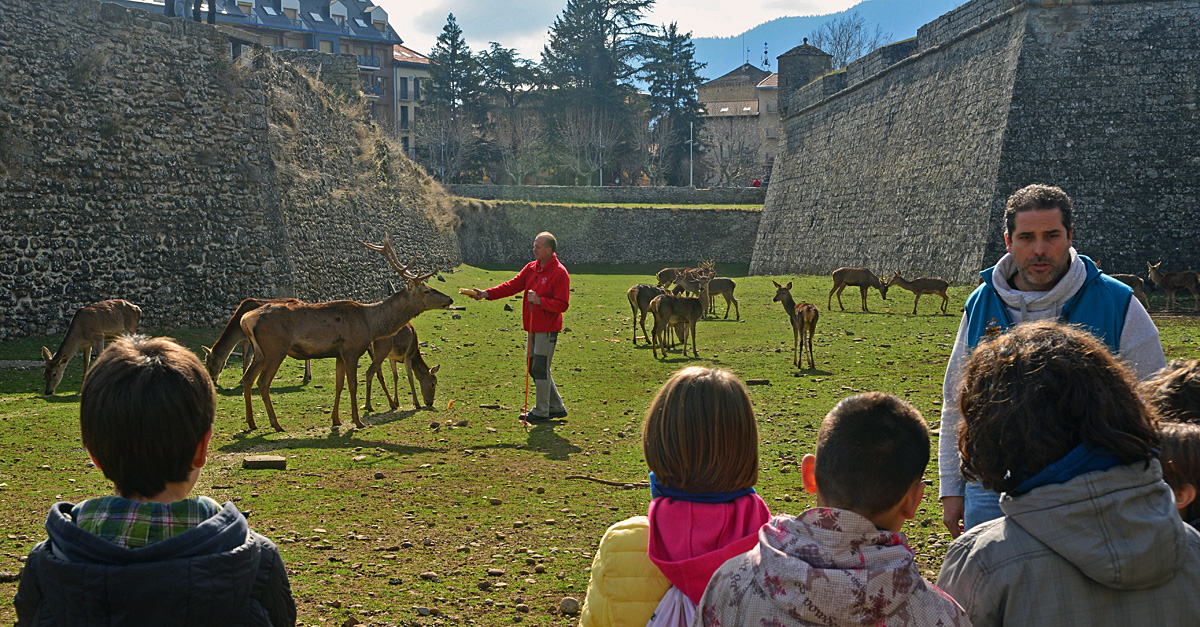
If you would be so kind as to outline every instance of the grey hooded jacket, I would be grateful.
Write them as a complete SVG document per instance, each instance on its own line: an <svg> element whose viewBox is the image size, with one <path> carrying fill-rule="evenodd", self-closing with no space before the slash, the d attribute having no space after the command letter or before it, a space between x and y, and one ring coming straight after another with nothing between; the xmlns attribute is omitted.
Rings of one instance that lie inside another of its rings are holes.
<svg viewBox="0 0 1200 627"><path fill-rule="evenodd" d="M976 627L997 625L1046 626L1188 625L1200 621L1200 534L1180 519L1171 489L1161 479L1161 465L1155 459L1147 469L1142 462L1084 474L1065 482L1039 487L1020 497L1001 496L1005 517L979 525L956 540L948 550L937 584L963 606Z"/></svg>

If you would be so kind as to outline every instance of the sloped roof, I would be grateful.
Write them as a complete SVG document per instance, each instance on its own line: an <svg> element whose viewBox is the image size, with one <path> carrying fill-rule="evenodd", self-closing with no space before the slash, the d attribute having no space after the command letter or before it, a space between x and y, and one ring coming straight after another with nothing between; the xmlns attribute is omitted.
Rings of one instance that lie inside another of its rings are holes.
<svg viewBox="0 0 1200 627"><path fill-rule="evenodd" d="M769 89L778 87L778 73L772 73L771 75L761 81L757 86L757 88L762 89Z"/></svg>
<svg viewBox="0 0 1200 627"><path fill-rule="evenodd" d="M804 38L802 44L791 49L779 56L781 57L788 56L820 56L831 57L833 56L816 47L808 44L808 38Z"/></svg>
<svg viewBox="0 0 1200 627"><path fill-rule="evenodd" d="M742 84L747 83L756 85L772 73L759 68L747 62L738 68L722 76L703 84L702 86L713 86L725 84Z"/></svg>
<svg viewBox="0 0 1200 627"><path fill-rule="evenodd" d="M410 49L402 45L395 45L393 48L393 58L395 63L404 65L415 68L420 65L419 69L428 69L430 62L427 56Z"/></svg>

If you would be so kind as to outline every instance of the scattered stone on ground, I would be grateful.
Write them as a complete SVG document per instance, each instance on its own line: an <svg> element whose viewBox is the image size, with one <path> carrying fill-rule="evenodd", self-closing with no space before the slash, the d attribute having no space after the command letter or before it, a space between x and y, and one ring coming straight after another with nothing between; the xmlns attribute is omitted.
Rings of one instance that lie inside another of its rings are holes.
<svg viewBox="0 0 1200 627"><path fill-rule="evenodd" d="M487 570L487 575L497 577L504 575L506 571L502 569L496 568L492 568Z"/></svg>
<svg viewBox="0 0 1200 627"><path fill-rule="evenodd" d="M271 469L286 470L287 461L286 457L271 455L251 455L243 458L242 467L245 469Z"/></svg>
<svg viewBox="0 0 1200 627"><path fill-rule="evenodd" d="M560 601L559 608L560 613L568 615L574 615L578 614L580 608L578 599L571 597L565 597Z"/></svg>

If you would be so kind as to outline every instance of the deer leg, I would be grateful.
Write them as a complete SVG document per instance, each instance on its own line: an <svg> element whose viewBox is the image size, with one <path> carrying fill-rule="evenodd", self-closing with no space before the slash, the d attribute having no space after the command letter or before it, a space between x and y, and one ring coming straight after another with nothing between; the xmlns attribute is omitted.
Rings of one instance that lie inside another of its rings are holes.
<svg viewBox="0 0 1200 627"><path fill-rule="evenodd" d="M638 309L635 300L637 299L632 299L630 302L632 312L631 316L633 329L632 331L633 339L633 343L636 347L638 324ZM644 327L644 313L642 318Z"/></svg>
<svg viewBox="0 0 1200 627"><path fill-rule="evenodd" d="M243 376L244 376L253 360L254 352L252 343L247 339L242 341L242 362Z"/></svg>
<svg viewBox="0 0 1200 627"><path fill-rule="evenodd" d="M863 285L858 287L860 287L860 296L862 303L862 310L865 312L869 312L866 303L866 295L868 290L868 286Z"/></svg>
<svg viewBox="0 0 1200 627"><path fill-rule="evenodd" d="M793 322L793 333L794 337L793 354L792 364L798 368L800 365L800 359L797 352L801 330Z"/></svg>
<svg viewBox="0 0 1200 627"><path fill-rule="evenodd" d="M646 310L640 313L640 326L644 336L648 344L650 341L650 335L646 331L645 325L645 321L647 314ZM636 327L635 330L635 338L634 342L636 346Z"/></svg>
<svg viewBox="0 0 1200 627"><path fill-rule="evenodd" d="M688 326L691 336L693 351L693 356L698 358L698 352L696 348L696 321L694 320L688 324ZM683 346L684 352L686 358L686 341Z"/></svg>
<svg viewBox="0 0 1200 627"><path fill-rule="evenodd" d="M740 305L737 299L733 297L733 304L735 309L736 315L736 320L740 321ZM727 306L726 318L728 311L728 307Z"/></svg>
<svg viewBox="0 0 1200 627"><path fill-rule="evenodd" d="M344 384L346 372L345 371L345 365L341 357L337 357L335 361L335 400L332 411L331 417L333 426L337 427L341 425L340 419L338 413L340 397Z"/></svg>
<svg viewBox="0 0 1200 627"><path fill-rule="evenodd" d="M252 363L248 370L243 374L242 381L246 414L247 425L249 430L256 430L256 425L253 418L252 399L252 391L254 379L260 368Z"/></svg>
<svg viewBox="0 0 1200 627"><path fill-rule="evenodd" d="M276 360L267 361L263 359L256 358L251 366L257 366L260 361L263 362L258 379L259 390L271 424L276 431L284 431L277 419L270 396L270 386L277 372L283 361L284 357L282 355Z"/></svg>
<svg viewBox="0 0 1200 627"><path fill-rule="evenodd" d="M88 344L84 346L84 374L85 378L90 368L90 363L93 350L93 344ZM97 340L96 345L102 345L102 340ZM97 357L101 351L97 348Z"/></svg>
<svg viewBox="0 0 1200 627"><path fill-rule="evenodd" d="M943 314L947 313L948 300L948 296L942 293L943 302L941 306L941 310Z"/></svg>
<svg viewBox="0 0 1200 627"><path fill-rule="evenodd" d="M311 381L311 360L307 359L304 362L304 374L302 379L302 383L306 383Z"/></svg>
<svg viewBox="0 0 1200 627"><path fill-rule="evenodd" d="M913 315L917 315L917 308L921 294L917 292L914 302Z"/></svg>
<svg viewBox="0 0 1200 627"><path fill-rule="evenodd" d="M351 361L347 360L347 366L343 368L348 370L346 378L349 388L352 412L352 420L355 426L361 428L365 425L360 421L357 403L357 389L358 385L357 374L357 357Z"/></svg>
<svg viewBox="0 0 1200 627"><path fill-rule="evenodd" d="M406 358L404 362L414 404L414 409L420 409L420 404L419 399L415 387L413 371L411 360ZM397 398L398 396L398 387L397 389Z"/></svg>
<svg viewBox="0 0 1200 627"><path fill-rule="evenodd" d="M815 370L813 347L812 343L815 332L815 321L808 327L807 334L807 340L809 356L809 370Z"/></svg>

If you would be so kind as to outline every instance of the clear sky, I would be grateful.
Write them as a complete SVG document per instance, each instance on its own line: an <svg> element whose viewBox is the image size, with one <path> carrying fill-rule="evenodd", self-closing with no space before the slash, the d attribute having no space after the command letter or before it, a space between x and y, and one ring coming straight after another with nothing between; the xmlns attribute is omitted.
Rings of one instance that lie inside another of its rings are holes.
<svg viewBox="0 0 1200 627"><path fill-rule="evenodd" d="M566 0L428 0L416 3L397 0L374 0L387 10L390 22L409 48L428 55L449 16L453 13L471 49L476 52L489 46L489 42L496 41L507 48L516 48L522 57L539 60L550 26L566 4ZM646 21L658 25L676 22L682 32L692 32L693 37L734 36L764 22L783 16L820 15L842 11L861 0L658 0Z"/></svg>

